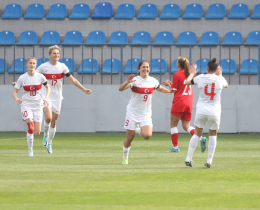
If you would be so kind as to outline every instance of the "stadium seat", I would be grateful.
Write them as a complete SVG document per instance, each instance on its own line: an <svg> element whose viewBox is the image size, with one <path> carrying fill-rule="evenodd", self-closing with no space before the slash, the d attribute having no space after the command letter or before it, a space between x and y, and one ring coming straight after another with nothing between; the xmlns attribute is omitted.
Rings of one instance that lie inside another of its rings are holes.
<svg viewBox="0 0 260 210"><path fill-rule="evenodd" d="M184 14L182 17L184 19L201 19L202 16L203 18L203 10L202 5L198 4L190 4L186 6Z"/></svg>
<svg viewBox="0 0 260 210"><path fill-rule="evenodd" d="M137 74L139 73L138 69L138 65L141 61L141 59L137 58L131 58L133 59L129 59L126 64L125 70L122 72L125 74Z"/></svg>
<svg viewBox="0 0 260 210"><path fill-rule="evenodd" d="M79 44L83 43L83 37L81 32L77 31L70 31L65 34L65 35L63 44Z"/></svg>
<svg viewBox="0 0 260 210"><path fill-rule="evenodd" d="M101 2L96 4L94 10L94 14L90 17L93 19L111 19L109 18L113 17L113 7L111 3L107 2Z"/></svg>
<svg viewBox="0 0 260 210"><path fill-rule="evenodd" d="M0 73L8 72L7 71L7 62L2 58L0 58Z"/></svg>
<svg viewBox="0 0 260 210"><path fill-rule="evenodd" d="M69 17L69 19L86 19L90 17L90 10L89 5L85 4L84 4L80 3L82 4L77 4L73 6L72 13Z"/></svg>
<svg viewBox="0 0 260 210"><path fill-rule="evenodd" d="M259 4L255 5L255 6L253 10L253 14L251 15L251 19L259 19L260 17L260 4Z"/></svg>
<svg viewBox="0 0 260 210"><path fill-rule="evenodd" d="M204 58L198 60L196 61L197 69L200 71L197 73L203 74L207 73L207 68L206 70L209 60L210 62L210 59Z"/></svg>
<svg viewBox="0 0 260 210"><path fill-rule="evenodd" d="M119 6L117 10L117 14L113 17L116 19L133 19L135 16L135 6L131 4L123 4L119 5Z"/></svg>
<svg viewBox="0 0 260 210"><path fill-rule="evenodd" d="M50 61L50 58L38 58L37 61L37 65L36 69L42 64L47 62Z"/></svg>
<svg viewBox="0 0 260 210"><path fill-rule="evenodd" d="M60 63L64 63L68 68L71 74L74 72L76 72L76 64L74 60L70 58L63 58L59 60Z"/></svg>
<svg viewBox="0 0 260 210"><path fill-rule="evenodd" d="M93 31L89 33L87 38L87 42L85 43L90 44L101 44L106 43L106 37L104 32L100 31Z"/></svg>
<svg viewBox="0 0 260 210"><path fill-rule="evenodd" d="M158 33L157 34L155 38L155 42L153 43L160 44L173 44L174 42L174 38L172 33L167 31L163 31Z"/></svg>
<svg viewBox="0 0 260 210"><path fill-rule="evenodd" d="M163 7L162 14L160 15L160 19L178 19L181 15L181 10L179 5L175 4L167 4Z"/></svg>
<svg viewBox="0 0 260 210"><path fill-rule="evenodd" d="M83 60L83 73L82 70L82 63L81 61L80 67L78 71L78 74L92 74L92 64L93 66L93 74L96 74L99 70L98 61L95 59L93 59L93 63L91 58L87 58Z"/></svg>
<svg viewBox="0 0 260 210"><path fill-rule="evenodd" d="M246 40L245 44L260 44L260 31L253 31L249 33L247 37L247 42Z"/></svg>
<svg viewBox="0 0 260 210"><path fill-rule="evenodd" d="M38 43L38 40L37 33L33 31L25 31L21 33L19 38L19 42L16 44L34 44Z"/></svg>
<svg viewBox="0 0 260 210"><path fill-rule="evenodd" d="M180 44L196 44L197 40L196 38L196 34L194 32L188 31L186 31L181 33L180 32L177 43Z"/></svg>
<svg viewBox="0 0 260 210"><path fill-rule="evenodd" d="M45 31L42 36L42 38L40 44L59 44L60 42L60 34L56 31Z"/></svg>
<svg viewBox="0 0 260 210"><path fill-rule="evenodd" d="M149 32L144 31L140 31L135 33L134 34L132 40L132 44L147 44L151 43L151 37Z"/></svg>
<svg viewBox="0 0 260 210"><path fill-rule="evenodd" d="M224 41L223 44L238 44L238 45L242 44L243 40L242 35L240 32L232 31L227 33L226 33L224 37Z"/></svg>
<svg viewBox="0 0 260 210"><path fill-rule="evenodd" d="M11 69L7 72L11 74L15 73L20 74L27 72L27 69L26 64L27 60L28 59L19 58L15 59L15 61L13 61L11 67ZM14 67L14 63L15 62L15 70Z"/></svg>
<svg viewBox="0 0 260 210"><path fill-rule="evenodd" d="M179 69L178 69L176 64L178 60L179 59L175 59L172 63L171 68L170 74L171 72L172 74L179 71Z"/></svg>
<svg viewBox="0 0 260 210"><path fill-rule="evenodd" d="M112 61L112 74L118 74L121 70L121 64L120 60L113 58ZM111 59L108 59L104 61L102 70L103 74L111 74Z"/></svg>
<svg viewBox="0 0 260 210"><path fill-rule="evenodd" d="M32 4L28 6L26 13L26 15L24 15L24 19L42 19L45 15L45 10L43 5L41 4Z"/></svg>
<svg viewBox="0 0 260 210"><path fill-rule="evenodd" d="M215 4L211 4L208 9L207 16L206 14L205 19L224 19L222 18L226 17L226 8L224 4L216 3Z"/></svg>
<svg viewBox="0 0 260 210"><path fill-rule="evenodd" d="M15 43L15 36L13 32L9 31L1 31L0 34L0 44L11 44Z"/></svg>
<svg viewBox="0 0 260 210"><path fill-rule="evenodd" d="M167 72L167 63L164 59L156 58L155 59L151 59L153 60L149 63L151 64L150 71L153 74L163 74Z"/></svg>
<svg viewBox="0 0 260 210"><path fill-rule="evenodd" d="M109 44L127 44L128 42L128 36L126 32L122 31L116 31L112 33L110 37Z"/></svg>
<svg viewBox="0 0 260 210"><path fill-rule="evenodd" d="M209 32L205 32L202 34L200 44L218 44L219 42L219 34L217 32L211 31L207 31Z"/></svg>
<svg viewBox="0 0 260 210"><path fill-rule="evenodd" d="M235 60L231 59L222 59L220 62L220 64L222 68L222 73L225 74L232 74L236 73L237 69L236 71L236 64Z"/></svg>
<svg viewBox="0 0 260 210"><path fill-rule="evenodd" d="M247 59L243 61L241 65L240 72L240 74L258 74L258 61L254 59L250 59L250 62L249 59ZM250 72L249 70L250 68Z"/></svg>
<svg viewBox="0 0 260 210"><path fill-rule="evenodd" d="M231 9L230 14L229 16L228 14L228 18L231 19L244 19L248 17L249 17L249 9L247 5L245 4L234 4Z"/></svg>
<svg viewBox="0 0 260 210"><path fill-rule="evenodd" d="M49 13L46 17L46 19L65 19L67 16L67 8L65 4L63 4L57 3L59 4L55 4L51 5L50 10L49 8Z"/></svg>
<svg viewBox="0 0 260 210"><path fill-rule="evenodd" d="M6 6L4 11L4 15L1 16L2 19L20 19L18 18L22 17L22 9L21 5L17 4L10 4Z"/></svg>
<svg viewBox="0 0 260 210"><path fill-rule="evenodd" d="M137 19L156 19L154 18L158 17L158 10L156 5L152 4L146 4L142 5L140 9L139 14L137 17Z"/></svg>

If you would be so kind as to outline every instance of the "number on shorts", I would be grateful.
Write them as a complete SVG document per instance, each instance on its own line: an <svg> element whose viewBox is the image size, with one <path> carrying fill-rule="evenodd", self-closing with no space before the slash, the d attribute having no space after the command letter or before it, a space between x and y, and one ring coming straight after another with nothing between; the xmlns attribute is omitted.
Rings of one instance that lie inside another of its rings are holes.
<svg viewBox="0 0 260 210"><path fill-rule="evenodd" d="M27 111L23 111L25 112L22 112L22 115L24 118L28 116L28 115Z"/></svg>
<svg viewBox="0 0 260 210"><path fill-rule="evenodd" d="M210 96L210 100L214 100L214 95L215 97L216 93L214 93L215 89L215 83L212 83L211 86L211 91L212 92L208 93L208 85L206 85L204 89L204 93L208 96Z"/></svg>
<svg viewBox="0 0 260 210"><path fill-rule="evenodd" d="M52 80L52 86L55 86L57 84L57 80Z"/></svg>
<svg viewBox="0 0 260 210"><path fill-rule="evenodd" d="M182 94L183 95L191 95L191 92L190 85L186 85L184 90Z"/></svg>
<svg viewBox="0 0 260 210"><path fill-rule="evenodd" d="M30 96L36 96L36 91L30 91Z"/></svg>
<svg viewBox="0 0 260 210"><path fill-rule="evenodd" d="M144 95L144 100L142 101L147 101L148 97L148 95Z"/></svg>
<svg viewBox="0 0 260 210"><path fill-rule="evenodd" d="M128 126L129 122L129 120L126 120L125 122L125 126Z"/></svg>

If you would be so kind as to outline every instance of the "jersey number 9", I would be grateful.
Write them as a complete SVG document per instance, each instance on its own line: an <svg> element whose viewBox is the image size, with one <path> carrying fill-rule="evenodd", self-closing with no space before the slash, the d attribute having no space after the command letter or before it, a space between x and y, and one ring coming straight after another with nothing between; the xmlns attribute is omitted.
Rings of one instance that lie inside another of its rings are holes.
<svg viewBox="0 0 260 210"><path fill-rule="evenodd" d="M142 101L147 101L148 97L148 95L144 95L144 100Z"/></svg>

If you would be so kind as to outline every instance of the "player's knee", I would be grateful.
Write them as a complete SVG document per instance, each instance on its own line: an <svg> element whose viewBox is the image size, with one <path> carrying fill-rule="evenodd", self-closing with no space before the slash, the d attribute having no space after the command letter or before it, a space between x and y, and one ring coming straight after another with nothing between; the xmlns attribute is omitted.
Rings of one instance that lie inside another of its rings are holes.
<svg viewBox="0 0 260 210"><path fill-rule="evenodd" d="M34 134L34 123L32 121L27 123L28 131L29 134Z"/></svg>
<svg viewBox="0 0 260 210"><path fill-rule="evenodd" d="M40 131L34 131L34 135L38 135L36 136L40 135Z"/></svg>
<svg viewBox="0 0 260 210"><path fill-rule="evenodd" d="M142 136L143 138L147 140L151 138L152 135L150 134L146 134Z"/></svg>

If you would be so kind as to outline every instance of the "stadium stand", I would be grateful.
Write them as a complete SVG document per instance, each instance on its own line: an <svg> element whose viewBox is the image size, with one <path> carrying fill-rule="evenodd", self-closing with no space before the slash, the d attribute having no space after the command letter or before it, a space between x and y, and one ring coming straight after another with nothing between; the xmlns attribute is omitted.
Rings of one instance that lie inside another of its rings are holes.
<svg viewBox="0 0 260 210"><path fill-rule="evenodd" d="M94 14L90 17L93 19L109 19L114 16L113 13L113 7L111 3L107 2L101 2L96 4L94 10Z"/></svg>
<svg viewBox="0 0 260 210"><path fill-rule="evenodd" d="M137 19L156 19L154 18L158 17L158 10L156 5L154 4L146 4L142 5L140 9L139 14L137 17Z"/></svg>
<svg viewBox="0 0 260 210"><path fill-rule="evenodd" d="M229 16L228 14L228 18L230 19L232 18L239 19L244 19L248 17L249 17L249 9L247 5L245 4L234 4L231 9L230 14Z"/></svg>
<svg viewBox="0 0 260 210"><path fill-rule="evenodd" d="M37 33L33 31L25 31L21 33L19 39L18 43L16 44L36 44L38 41Z"/></svg>
<svg viewBox="0 0 260 210"><path fill-rule="evenodd" d="M242 44L243 40L242 34L239 32L235 31L231 31L231 32L226 33L224 37L224 41L223 44L238 44L238 45Z"/></svg>
<svg viewBox="0 0 260 210"><path fill-rule="evenodd" d="M181 32L179 35L177 43L180 44L195 44L196 42L196 34L194 32L188 31L184 31L186 32Z"/></svg>
<svg viewBox="0 0 260 210"><path fill-rule="evenodd" d="M208 9L207 14L205 17L205 19L224 19L222 18L226 17L226 8L224 4L216 3L215 4L211 4Z"/></svg>
<svg viewBox="0 0 260 210"><path fill-rule="evenodd" d="M203 9L202 5L198 4L190 4L186 6L184 15L181 17L184 19L201 19L203 16Z"/></svg>
<svg viewBox="0 0 260 210"><path fill-rule="evenodd" d="M154 43L159 44L173 44L174 42L174 37L172 33L167 31L161 31L163 32L159 32L156 34L155 41Z"/></svg>
<svg viewBox="0 0 260 210"><path fill-rule="evenodd" d="M178 70L176 63L177 64L178 59L176 59L172 62L170 74L171 72L172 74L179 71Z"/></svg>
<svg viewBox="0 0 260 210"><path fill-rule="evenodd" d="M42 38L40 44L59 44L60 42L60 34L56 31L45 31L42 36Z"/></svg>
<svg viewBox="0 0 260 210"><path fill-rule="evenodd" d="M254 59L246 59L242 62L240 70L240 74L247 74L245 75L251 74L249 75L254 74L258 74L258 61Z"/></svg>
<svg viewBox="0 0 260 210"><path fill-rule="evenodd" d="M71 74L74 72L76 72L76 64L74 60L70 58L63 58L59 60L60 63L64 63L68 68Z"/></svg>
<svg viewBox="0 0 260 210"><path fill-rule="evenodd" d="M72 14L69 17L69 19L86 19L90 17L90 9L89 5L81 3L82 4L77 4L73 6L72 10Z"/></svg>
<svg viewBox="0 0 260 210"><path fill-rule="evenodd" d="M126 32L122 31L116 31L112 33L110 37L109 44L127 44L128 42L128 36Z"/></svg>
<svg viewBox="0 0 260 210"><path fill-rule="evenodd" d="M80 67L78 70L78 74L92 74L92 71L94 75L95 74L99 71L98 62L96 59L87 58L83 60L83 72L82 69L82 62L81 60ZM93 72L92 69L92 64L93 66Z"/></svg>
<svg viewBox="0 0 260 210"><path fill-rule="evenodd" d="M12 62L11 68L8 72L9 74L18 73L16 74L21 74L27 72L27 68L26 65L27 59L20 58L16 58L18 59L14 59L16 60ZM14 67L14 62L15 64L15 70Z"/></svg>
<svg viewBox="0 0 260 210"><path fill-rule="evenodd" d="M20 4L10 4L6 6L4 11L4 15L1 16L2 19L20 19L18 18L22 17L22 8Z"/></svg>
<svg viewBox="0 0 260 210"><path fill-rule="evenodd" d="M112 61L112 73L111 70L111 59L108 59L104 61L102 71L103 74L118 74L121 70L121 64L120 60L113 58Z"/></svg>
<svg viewBox="0 0 260 210"><path fill-rule="evenodd" d="M2 58L0 58L0 73L3 73L7 71L7 64L6 60L5 60Z"/></svg>
<svg viewBox="0 0 260 210"><path fill-rule="evenodd" d="M150 72L153 74L163 74L167 72L167 64L166 60L158 58L154 58L156 59L152 59L150 62L151 67L150 68Z"/></svg>
<svg viewBox="0 0 260 210"><path fill-rule="evenodd" d="M247 37L247 42L246 40L245 44L260 44L260 31L253 31L249 33Z"/></svg>
<svg viewBox="0 0 260 210"><path fill-rule="evenodd" d="M251 15L251 19L259 19L260 17L260 4L259 4L255 5L255 6L253 10L253 14Z"/></svg>
<svg viewBox="0 0 260 210"><path fill-rule="evenodd" d="M11 44L15 43L15 36L13 32L9 31L1 31L0 34L0 44Z"/></svg>
<svg viewBox="0 0 260 210"><path fill-rule="evenodd" d="M132 43L135 44L147 44L151 43L151 37L149 32L143 31L137 31L139 32L135 32L132 39Z"/></svg>
<svg viewBox="0 0 260 210"><path fill-rule="evenodd" d="M202 74L208 73L207 72L207 68L206 70L207 66L207 65L210 60L211 59L203 58L196 61L197 69L200 71L197 73Z"/></svg>
<svg viewBox="0 0 260 210"><path fill-rule="evenodd" d="M235 60L231 59L222 59L220 62L220 64L222 68L222 73L225 74L232 74L236 73L237 69L236 68L236 64Z"/></svg>
<svg viewBox="0 0 260 210"><path fill-rule="evenodd" d="M167 4L165 5L164 6L162 12L161 16L160 14L160 19L178 19L181 15L181 10L179 5L175 4Z"/></svg>
<svg viewBox="0 0 260 210"><path fill-rule="evenodd" d="M24 15L24 19L42 19L45 15L45 10L43 5L41 4L32 4L28 6L26 13L26 15Z"/></svg>
<svg viewBox="0 0 260 210"><path fill-rule="evenodd" d="M100 31L93 31L89 33L87 38L87 42L85 43L92 44L101 44L106 43L106 37L104 32Z"/></svg>
<svg viewBox="0 0 260 210"><path fill-rule="evenodd" d="M36 69L42 64L51 60L48 58L38 58L37 61L37 65Z"/></svg>
<svg viewBox="0 0 260 210"><path fill-rule="evenodd" d="M219 34L217 32L211 31L207 31L209 32L205 32L202 34L200 44L218 44L219 42Z"/></svg>
<svg viewBox="0 0 260 210"><path fill-rule="evenodd" d="M49 13L46 17L46 19L65 19L67 16L67 8L65 4L63 4L57 3L59 4L55 4L51 5L50 10L49 8Z"/></svg>
<svg viewBox="0 0 260 210"><path fill-rule="evenodd" d="M65 35L63 44L79 44L83 43L83 37L81 32L77 31L70 31L65 34Z"/></svg>
<svg viewBox="0 0 260 210"><path fill-rule="evenodd" d="M131 58L133 59L129 59L126 64L125 69L123 72L125 74L137 74L139 73L138 69L138 65L140 61L141 63L141 59L137 58Z"/></svg>
<svg viewBox="0 0 260 210"><path fill-rule="evenodd" d="M117 10L117 14L113 17L116 19L133 19L135 16L135 6L132 4L123 4L119 5L119 6Z"/></svg>

